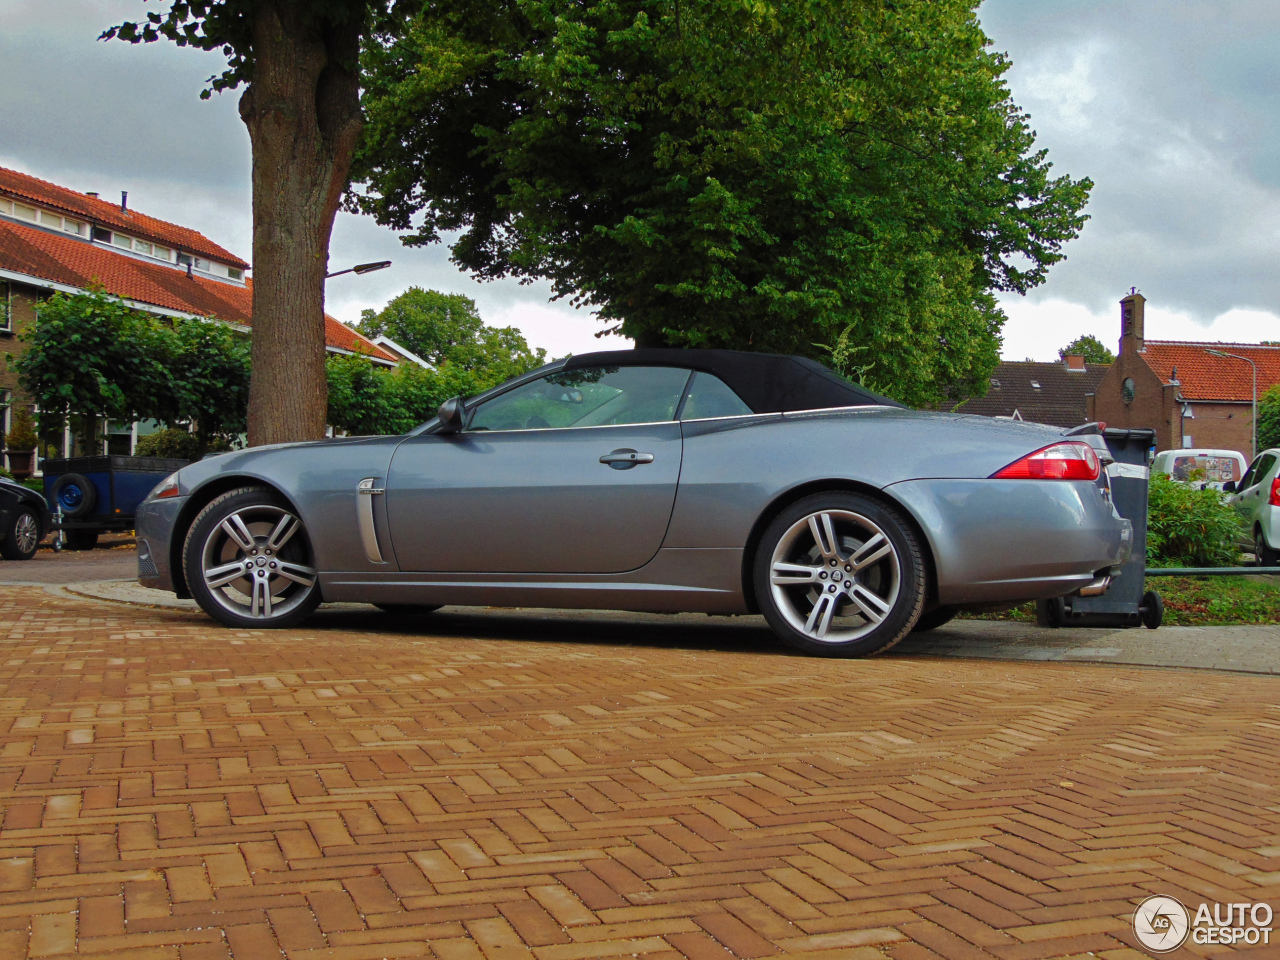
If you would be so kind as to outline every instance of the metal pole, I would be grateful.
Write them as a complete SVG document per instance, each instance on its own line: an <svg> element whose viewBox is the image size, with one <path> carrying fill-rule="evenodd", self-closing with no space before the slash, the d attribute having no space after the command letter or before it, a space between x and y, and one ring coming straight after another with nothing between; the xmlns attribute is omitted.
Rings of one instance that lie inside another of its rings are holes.
<svg viewBox="0 0 1280 960"><path fill-rule="evenodd" d="M1256 363L1249 358L1207 348L1206 352L1212 355L1240 360L1251 364L1253 378L1252 419L1251 462L1257 455L1257 380Z"/></svg>

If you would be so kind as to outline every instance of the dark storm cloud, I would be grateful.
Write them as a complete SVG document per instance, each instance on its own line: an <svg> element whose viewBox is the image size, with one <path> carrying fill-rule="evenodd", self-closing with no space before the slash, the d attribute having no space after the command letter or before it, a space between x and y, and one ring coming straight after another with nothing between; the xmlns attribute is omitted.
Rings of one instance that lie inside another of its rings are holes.
<svg viewBox="0 0 1280 960"><path fill-rule="evenodd" d="M1133 284L1162 305L1206 320L1238 306L1280 313L1280 276L1274 268L1280 251L1280 35L1280 5L1273 0L1191 0L1117 3L1104 0L987 0L979 13L996 49L1009 52L1014 65L1008 77L1015 101L1024 107L1058 171L1092 178L1096 184L1083 237L1067 247L1068 261L1054 268L1035 298L1059 298L1106 310Z"/></svg>

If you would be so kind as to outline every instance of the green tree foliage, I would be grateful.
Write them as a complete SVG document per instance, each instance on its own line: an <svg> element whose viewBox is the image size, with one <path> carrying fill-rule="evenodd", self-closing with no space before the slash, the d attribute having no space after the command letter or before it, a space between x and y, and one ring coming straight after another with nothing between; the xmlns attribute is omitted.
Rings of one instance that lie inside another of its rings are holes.
<svg viewBox="0 0 1280 960"><path fill-rule="evenodd" d="M447 364L464 371L485 371L485 377L496 383L546 363L545 349L532 350L519 330L513 327L497 328L484 325L473 300L464 296L413 287L393 299L379 312L364 310L356 329L370 338L386 335L434 367L441 367Z"/></svg>
<svg viewBox="0 0 1280 960"><path fill-rule="evenodd" d="M24 390L39 407L42 430L61 424L72 418L74 426L89 434L81 437L85 447L92 444L93 415L124 422L152 415L157 393L168 379L157 357L159 336L148 318L128 308L122 301L98 290L71 296L58 293L38 305L36 321L21 338L27 350L13 362ZM91 415L88 421L75 415Z"/></svg>
<svg viewBox="0 0 1280 960"><path fill-rule="evenodd" d="M139 438L134 451L135 456L195 460L201 456L202 450L200 442L197 437L187 430L176 428L168 428Z"/></svg>
<svg viewBox="0 0 1280 960"><path fill-rule="evenodd" d="M1259 450L1280 447L1280 383L1265 391L1258 401L1257 441Z"/></svg>
<svg viewBox="0 0 1280 960"><path fill-rule="evenodd" d="M845 333L846 367L895 397L919 403L938 401L950 386L978 392L996 363L1002 315L993 293L1036 287L1081 227L1090 181L1056 177L1002 79L1008 59L988 49L971 0L917 0L888 4L833 0L783 0L774 4L657 0L514 0L498 9L470 0L439 0L402 38L366 48L365 63L366 132L354 171L362 186L353 203L421 244L461 230L452 247L455 262L483 277L548 278L556 294L597 307L602 318L642 345L720 346L821 355Z"/></svg>
<svg viewBox="0 0 1280 960"><path fill-rule="evenodd" d="M434 417L441 402L453 396L470 396L486 390L509 377L500 373L501 368L468 370L448 362L430 370L407 362L392 370L376 365L366 358L357 356L332 356L327 363L329 394L328 419L333 426L353 435L391 434L404 432Z"/></svg>
<svg viewBox="0 0 1280 960"><path fill-rule="evenodd" d="M1058 351L1060 360L1070 355L1082 356L1086 363L1101 364L1109 364L1115 362L1115 356L1100 340L1090 335L1082 335L1065 346Z"/></svg>
<svg viewBox="0 0 1280 960"><path fill-rule="evenodd" d="M1153 472L1150 479L1148 509L1147 546L1147 562L1149 566L1232 566L1237 564L1240 551L1238 541L1244 534L1239 517L1216 490L1199 488L1198 484L1176 482L1161 472Z"/></svg>
<svg viewBox="0 0 1280 960"><path fill-rule="evenodd" d="M246 431L250 380L250 339L222 324L196 320L178 320L170 327L154 320L164 334L162 344L165 350L163 362L169 373L170 382L161 394L170 405L166 416L156 417L167 422L188 422L192 424L202 451L207 450L214 439L237 435Z"/></svg>
<svg viewBox="0 0 1280 960"><path fill-rule="evenodd" d="M36 321L22 337L27 350L13 362L25 391L38 406L43 430L71 421L86 448L94 444L93 427L100 416L117 422L151 418L172 425L192 423L202 450L214 437L244 431L249 381L249 347L247 338L212 320L166 320L127 307L122 301L99 290L71 296L57 294L39 305Z"/></svg>

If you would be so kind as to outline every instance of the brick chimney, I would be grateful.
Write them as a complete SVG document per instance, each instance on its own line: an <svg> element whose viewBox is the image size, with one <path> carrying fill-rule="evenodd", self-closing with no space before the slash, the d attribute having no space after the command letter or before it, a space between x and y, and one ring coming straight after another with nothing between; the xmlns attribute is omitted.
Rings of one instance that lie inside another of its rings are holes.
<svg viewBox="0 0 1280 960"><path fill-rule="evenodd" d="M1133 352L1142 352L1145 346L1144 333L1144 311L1145 297L1133 289L1130 294L1120 300L1121 312L1121 334L1118 353L1123 356Z"/></svg>
<svg viewBox="0 0 1280 960"><path fill-rule="evenodd" d="M1062 358L1065 367L1068 372L1086 372L1085 358L1081 355L1067 355Z"/></svg>

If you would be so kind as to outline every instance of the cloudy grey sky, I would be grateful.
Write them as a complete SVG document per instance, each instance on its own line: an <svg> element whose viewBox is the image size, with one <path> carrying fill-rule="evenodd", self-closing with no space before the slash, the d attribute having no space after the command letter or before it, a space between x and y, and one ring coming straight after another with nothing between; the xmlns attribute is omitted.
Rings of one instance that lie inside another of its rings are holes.
<svg viewBox="0 0 1280 960"><path fill-rule="evenodd" d="M985 0L979 15L996 48L1012 55L1009 84L1059 171L1095 180L1090 222L1046 284L1029 297L1006 300L1005 357L1048 359L1078 333L1091 332L1110 344L1117 339L1116 300L1133 285L1148 297L1148 337L1236 340L1280 339L1280 45L1280 2L1266 0ZM143 46L96 42L101 29L159 6L132 0L3 0L0 4L0 164L109 198L128 189L133 208L196 228L243 257L250 253L249 143L232 94L198 100L205 78L219 69L219 58L160 43ZM373 222L343 214L335 227L331 260L334 269L361 261L393 259L393 269L359 278L348 276L330 281L328 309L347 322L413 284L472 295L488 322L519 325L532 342L556 354L599 347L592 335L600 326L588 312L548 301L547 286L504 282L477 284L450 265L446 249L409 250Z"/></svg>

